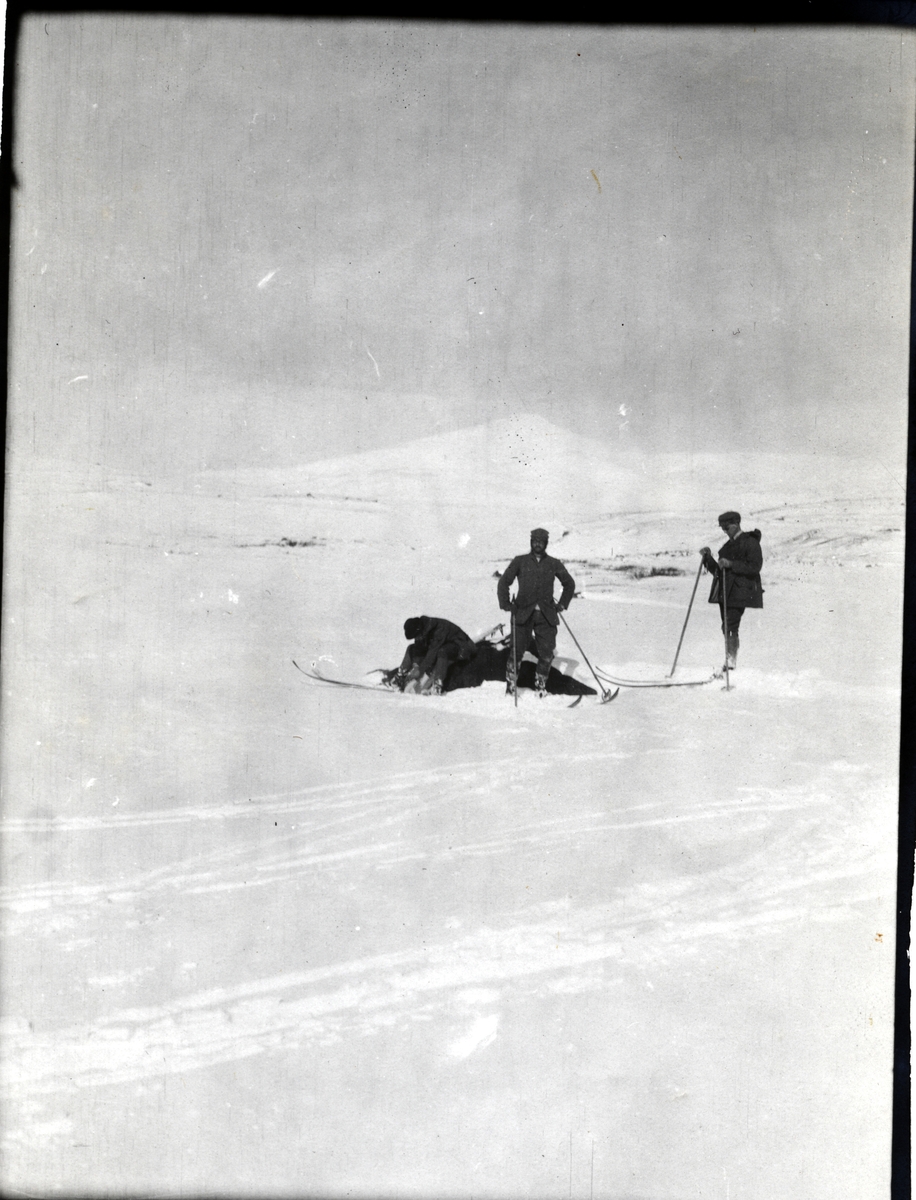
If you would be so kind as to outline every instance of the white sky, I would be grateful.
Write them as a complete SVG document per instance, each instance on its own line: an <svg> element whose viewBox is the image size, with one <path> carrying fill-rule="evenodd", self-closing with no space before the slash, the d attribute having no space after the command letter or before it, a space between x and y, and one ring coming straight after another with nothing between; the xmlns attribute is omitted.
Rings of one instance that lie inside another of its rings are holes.
<svg viewBox="0 0 916 1200"><path fill-rule="evenodd" d="M12 448L140 468L282 464L404 441L418 435L530 410L581 433L653 450L729 448L865 453L901 460L905 431L914 100L912 31L887 28L604 28L187 18L92 14L26 19L19 53L13 277Z"/></svg>

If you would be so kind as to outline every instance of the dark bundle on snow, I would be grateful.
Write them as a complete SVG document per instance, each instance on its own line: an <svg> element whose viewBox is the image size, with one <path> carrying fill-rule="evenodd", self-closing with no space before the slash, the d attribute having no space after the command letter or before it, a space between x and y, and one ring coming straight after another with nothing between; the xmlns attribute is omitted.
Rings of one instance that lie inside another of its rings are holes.
<svg viewBox="0 0 916 1200"><path fill-rule="evenodd" d="M443 693L465 688L478 687L484 682L495 681L505 681L509 657L511 652L509 648L483 641L476 644L474 656L468 661L454 663L448 671L443 686ZM550 667L547 681L548 694L571 695L596 695L595 689ZM520 688L534 688L536 668L534 662L524 661L519 664L517 683ZM385 682L392 681L397 672L396 668L385 673Z"/></svg>

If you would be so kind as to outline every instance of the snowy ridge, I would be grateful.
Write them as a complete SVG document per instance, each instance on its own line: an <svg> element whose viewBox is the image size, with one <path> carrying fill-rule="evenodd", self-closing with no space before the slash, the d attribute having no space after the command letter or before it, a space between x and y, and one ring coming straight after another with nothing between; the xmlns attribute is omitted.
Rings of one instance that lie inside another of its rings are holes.
<svg viewBox="0 0 916 1200"><path fill-rule="evenodd" d="M401 446L309 463L294 469L273 470L257 468L200 473L194 482L205 490L228 487L248 493L303 496L308 493L404 501L405 490L423 489L427 498L442 493L458 504L532 503L580 514L608 507L639 509L647 494L652 494L652 511L717 504L716 496L740 495L759 504L780 495L786 499L905 494L904 464L826 455L779 455L742 451L687 455L653 454L576 435L533 414L524 414L468 428L419 438Z"/></svg>

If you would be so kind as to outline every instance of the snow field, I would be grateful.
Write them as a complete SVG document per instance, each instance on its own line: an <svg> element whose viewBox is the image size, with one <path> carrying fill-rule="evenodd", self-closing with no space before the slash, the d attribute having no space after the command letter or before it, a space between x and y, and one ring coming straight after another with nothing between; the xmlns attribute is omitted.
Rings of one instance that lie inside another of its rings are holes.
<svg viewBox="0 0 916 1200"><path fill-rule="evenodd" d="M889 1135L873 1117L889 1105L901 560L901 497L799 489L789 506L765 479L759 490L776 515L744 520L763 529L765 610L745 616L735 688L622 689L614 703L506 697L501 683L435 698L377 695L311 683L289 661L316 662L348 679L400 660L405 616L446 615L474 634L497 622L494 573L526 545L528 528L545 523L583 591L567 618L591 661L627 678L662 678L670 669L703 543L715 544L715 516L737 493L694 505L683 480L654 508L651 487L633 513L616 507L594 451L592 491L579 509L523 488L533 462L540 480L571 477L527 453L515 479L509 454L483 489L465 465L482 443L471 435L368 463L341 462L302 472L314 496L277 496L272 478L208 479L183 489L111 487L34 497L48 529L8 581L19 624L6 634L7 682L19 710L4 752L4 1132L7 1187L303 1194L597 1195L675 1200L698 1195L866 1200L886 1194ZM721 665L721 633L701 579L676 678L704 677ZM432 502L422 505L438 462L451 464ZM636 575L619 567L680 567L683 575ZM557 653L580 658L563 630Z"/></svg>

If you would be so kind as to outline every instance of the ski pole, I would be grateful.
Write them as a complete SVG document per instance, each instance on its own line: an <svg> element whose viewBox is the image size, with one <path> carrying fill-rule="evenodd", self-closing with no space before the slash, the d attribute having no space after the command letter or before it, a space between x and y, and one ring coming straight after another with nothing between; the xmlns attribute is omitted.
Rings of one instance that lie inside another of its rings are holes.
<svg viewBox="0 0 916 1200"><path fill-rule="evenodd" d="M581 646L570 628L562 612L557 612L574 643L585 661L595 680L601 693L603 703L607 702L611 697L611 693L609 689L605 689Z"/></svg>
<svg viewBox="0 0 916 1200"><path fill-rule="evenodd" d="M511 611L512 654L513 670L513 677L512 682L514 702L514 706L517 707L518 701L518 691L517 676L518 672L517 651L516 614L514 606Z"/></svg>
<svg viewBox="0 0 916 1200"><path fill-rule="evenodd" d="M698 570L683 626L677 648L672 667L669 673L669 678L673 676L675 670L684 637L691 612L701 573L704 566L702 559Z"/></svg>
<svg viewBox="0 0 916 1200"><path fill-rule="evenodd" d="M723 617L723 630L725 646L725 666L726 690L730 690L730 680L728 656L728 636L727 613L727 597L726 578L725 567L721 568L722 613Z"/></svg>

